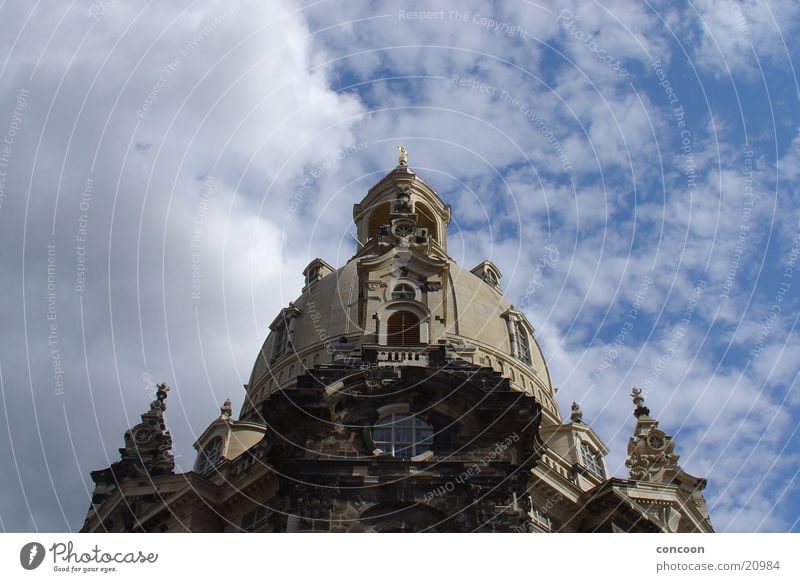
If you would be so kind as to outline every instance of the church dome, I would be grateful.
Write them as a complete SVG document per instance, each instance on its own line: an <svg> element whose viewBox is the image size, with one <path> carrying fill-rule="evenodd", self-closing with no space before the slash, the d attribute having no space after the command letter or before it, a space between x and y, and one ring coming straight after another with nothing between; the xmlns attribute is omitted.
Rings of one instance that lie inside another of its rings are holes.
<svg viewBox="0 0 800 582"><path fill-rule="evenodd" d="M703 492L707 482L680 468L674 440L649 413L641 389L632 389L636 427L628 446L629 479L608 478L604 458L609 450L587 422L579 404L573 401L569 422L563 422L554 401L553 388L531 324L502 295L499 269L487 260L467 271L446 255L450 207L408 167L404 148L399 166L376 184L354 208L359 244L356 254L338 270L319 258L308 263L300 296L277 313L254 365L242 414L234 421L229 399L195 443L197 454L193 470L176 476L171 437L164 419L167 386L162 384L142 420L126 432L120 461L91 474L95 484L91 507L82 531L412 532L677 531L712 531Z"/></svg>
<svg viewBox="0 0 800 582"><path fill-rule="evenodd" d="M434 350L445 350L447 359L492 369L510 380L513 389L531 394L543 405L543 423L561 423L547 367L529 321L504 298L499 283L501 276L498 268L487 260L467 271L446 255L446 236L451 210L428 184L402 163L374 186L353 211L361 249L342 267L335 270L322 259L315 259L304 269L305 285L299 297L281 310L270 326L270 332L258 354L247 387L248 394L242 413L242 419L256 419L264 398L276 390L295 385L298 376L317 367L361 363L365 353L375 354L377 365L387 361L407 365L427 365Z"/></svg>

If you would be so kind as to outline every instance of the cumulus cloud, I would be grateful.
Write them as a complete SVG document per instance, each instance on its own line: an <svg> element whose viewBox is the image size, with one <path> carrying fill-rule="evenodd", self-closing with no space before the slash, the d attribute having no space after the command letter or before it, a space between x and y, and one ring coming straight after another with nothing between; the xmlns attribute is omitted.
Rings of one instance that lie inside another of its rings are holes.
<svg viewBox="0 0 800 582"><path fill-rule="evenodd" d="M0 209L4 268L16 276L3 278L3 319L10 324L2 359L3 390L11 440L3 448L4 494L1 511L6 529L74 530L87 507L87 471L113 463L125 429L136 422L152 397L153 382L166 381L174 388L168 401L168 419L176 438L179 465L186 470L193 466L192 444L226 396L241 404L251 363L275 311L295 297L309 250L296 247L300 219L319 194L318 188L296 196L308 168L324 165L331 175L341 163L336 153L354 143L351 130L362 107L354 97L331 91L325 70L317 67L308 24L292 7L241 3L188 10L159 6L140 15L121 3L94 18L83 9L39 15L25 23L25 11L4 8L6 66L2 94L3 131L16 124ZM299 203L293 223L283 219L294 199ZM22 91L23 101L19 122L12 120ZM24 492L33 501L29 509L18 502ZM13 29L20 29L20 42L11 46Z"/></svg>

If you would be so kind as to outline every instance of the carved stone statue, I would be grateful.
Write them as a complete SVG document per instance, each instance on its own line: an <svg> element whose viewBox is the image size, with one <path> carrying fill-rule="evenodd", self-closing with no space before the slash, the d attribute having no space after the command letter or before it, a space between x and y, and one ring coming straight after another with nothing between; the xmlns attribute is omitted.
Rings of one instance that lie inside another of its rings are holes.
<svg viewBox="0 0 800 582"><path fill-rule="evenodd" d="M397 147L399 151L399 165L404 166L408 165L408 152L406 148L402 145L398 145Z"/></svg>
<svg viewBox="0 0 800 582"><path fill-rule="evenodd" d="M399 189L395 199L394 210L395 213L402 213L407 214L413 212L411 201L411 196L408 186Z"/></svg>
<svg viewBox="0 0 800 582"><path fill-rule="evenodd" d="M583 414L580 407L577 402L573 402L571 406L571 418L572 422L577 423L582 423Z"/></svg>
<svg viewBox="0 0 800 582"><path fill-rule="evenodd" d="M223 405L220 409L221 414L221 418L227 418L227 419L231 418L233 412L231 403L230 399L226 399L223 404Z"/></svg>

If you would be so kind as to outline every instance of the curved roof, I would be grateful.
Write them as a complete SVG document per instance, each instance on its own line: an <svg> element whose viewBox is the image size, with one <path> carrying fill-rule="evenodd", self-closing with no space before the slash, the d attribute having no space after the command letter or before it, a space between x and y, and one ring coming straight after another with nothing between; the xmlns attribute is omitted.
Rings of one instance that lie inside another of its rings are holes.
<svg viewBox="0 0 800 582"><path fill-rule="evenodd" d="M359 341L366 333L358 324L358 302L359 296L358 259L354 259L307 288L291 305L301 313L294 323L293 349L295 353L302 353L315 345L320 346L344 336L350 341ZM499 291L471 272L450 261L447 288L447 340L454 343L470 344L505 355L510 359L512 355L507 322L502 315L512 308ZM275 333L270 333L257 356L250 380L251 385L269 373L270 357ZM545 372L541 380L549 385L544 358L532 337L531 353L533 368ZM280 359L275 365L283 365Z"/></svg>
<svg viewBox="0 0 800 582"><path fill-rule="evenodd" d="M332 352L349 353L358 345L387 348L388 323L393 312L401 311L419 312L420 343L434 346L446 343L452 357L459 357L478 365L492 368L510 379L513 388L534 393L555 418L559 417L547 368L530 326L524 316L505 300L499 285L499 270L486 260L469 272L451 260L446 251L446 230L451 217L451 209L426 182L407 166L399 166L372 187L353 212L360 248L346 265L329 273L329 265L320 259L311 262L319 268L306 270L306 286L298 298L278 314L256 359L248 386L250 411L268 393L291 382L307 368L332 362ZM531 364L521 359L524 348L512 345L512 337L528 339ZM414 287L415 297L394 297L393 292L400 283ZM395 352L394 356L405 362L405 355ZM378 219L372 216L379 207ZM525 328L520 336L519 324Z"/></svg>

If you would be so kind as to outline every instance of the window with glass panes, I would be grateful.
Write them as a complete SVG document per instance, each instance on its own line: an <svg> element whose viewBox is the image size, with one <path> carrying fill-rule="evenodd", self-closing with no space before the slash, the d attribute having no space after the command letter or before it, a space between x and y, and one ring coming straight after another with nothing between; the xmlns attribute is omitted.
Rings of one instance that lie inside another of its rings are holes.
<svg viewBox="0 0 800 582"><path fill-rule="evenodd" d="M289 344L289 334L285 324L275 331L275 336L273 352L273 359L277 358L287 351Z"/></svg>
<svg viewBox="0 0 800 582"><path fill-rule="evenodd" d="M535 508L531 511L530 515L533 522L546 531L550 531L552 527L552 523L549 515Z"/></svg>
<svg viewBox="0 0 800 582"><path fill-rule="evenodd" d="M401 284L396 286L392 292L392 298L396 300L414 300L416 295L414 289L409 285L405 284Z"/></svg>
<svg viewBox="0 0 800 582"><path fill-rule="evenodd" d="M433 427L415 415L395 413L382 418L374 425L373 434L373 440L376 447L384 452L396 457L407 458L415 456L430 450L433 442Z"/></svg>
<svg viewBox="0 0 800 582"><path fill-rule="evenodd" d="M601 456L597 453L595 453L587 443L581 443L580 447L582 464L591 472L600 478L604 478L604 471Z"/></svg>
<svg viewBox="0 0 800 582"><path fill-rule="evenodd" d="M201 454L198 463L198 472L204 474L214 467L220 462L223 448L223 441L221 437L215 437L206 445Z"/></svg>
<svg viewBox="0 0 800 582"><path fill-rule="evenodd" d="M521 323L515 322L513 326L514 339L517 347L517 357L524 362L530 365L531 363L531 359L530 348L527 334Z"/></svg>

